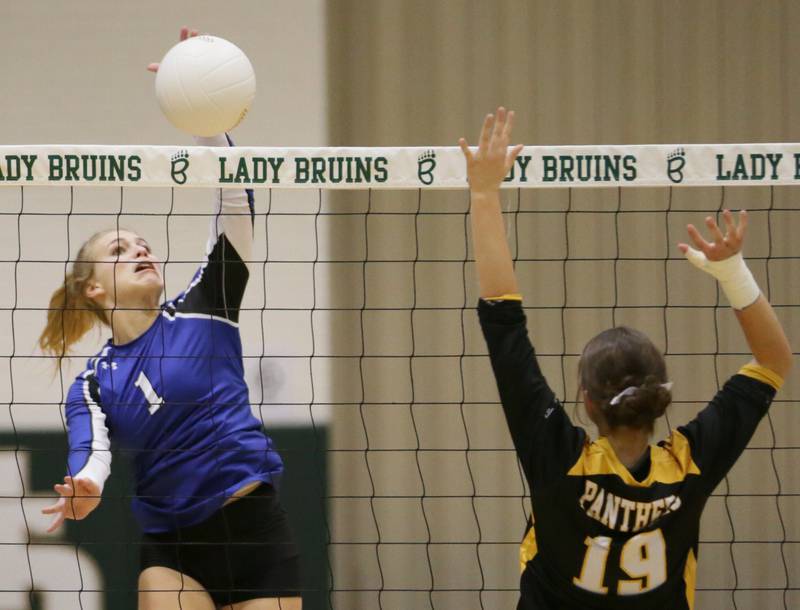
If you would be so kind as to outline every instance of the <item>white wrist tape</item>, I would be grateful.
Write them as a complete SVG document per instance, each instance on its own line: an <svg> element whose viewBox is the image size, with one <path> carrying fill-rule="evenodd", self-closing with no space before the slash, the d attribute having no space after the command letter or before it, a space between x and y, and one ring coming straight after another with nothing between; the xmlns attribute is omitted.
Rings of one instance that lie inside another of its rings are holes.
<svg viewBox="0 0 800 610"><path fill-rule="evenodd" d="M761 292L750 270L746 264L740 252L722 261L709 261L703 252L689 247L685 256L696 267L708 273L717 279L730 304L734 309L741 310L754 303L759 297Z"/></svg>
<svg viewBox="0 0 800 610"><path fill-rule="evenodd" d="M98 485L101 495L104 488L105 483L110 474L110 452L94 452L90 457L86 464L80 472L73 476L74 479L88 478Z"/></svg>

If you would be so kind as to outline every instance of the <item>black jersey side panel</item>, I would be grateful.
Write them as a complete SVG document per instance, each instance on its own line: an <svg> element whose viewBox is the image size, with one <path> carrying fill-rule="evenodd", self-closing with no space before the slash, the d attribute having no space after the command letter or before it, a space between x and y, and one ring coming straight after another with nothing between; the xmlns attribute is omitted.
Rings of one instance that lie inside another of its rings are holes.
<svg viewBox="0 0 800 610"><path fill-rule="evenodd" d="M241 304L249 275L246 261L252 248L254 213L254 198L252 190L221 189L215 195L215 209L210 225L206 259L197 271L186 291L175 302L179 313L211 315L237 323Z"/></svg>
<svg viewBox="0 0 800 610"><path fill-rule="evenodd" d="M752 437L760 421L766 413L776 393L775 389L765 383L739 373L731 378L694 420L678 429L690 440L693 457L700 468L707 483L709 494L720 483L742 453Z"/></svg>
<svg viewBox="0 0 800 610"><path fill-rule="evenodd" d="M208 255L208 260L197 272L194 279L182 298L178 299L177 311L183 313L196 313L215 316L238 322L240 307L249 275L246 264L223 232Z"/></svg>

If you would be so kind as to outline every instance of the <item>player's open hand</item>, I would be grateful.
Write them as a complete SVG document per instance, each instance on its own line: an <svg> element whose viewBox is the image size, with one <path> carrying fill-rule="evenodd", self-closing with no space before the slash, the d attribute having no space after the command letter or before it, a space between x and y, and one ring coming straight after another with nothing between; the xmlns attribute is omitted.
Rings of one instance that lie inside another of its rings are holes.
<svg viewBox="0 0 800 610"><path fill-rule="evenodd" d="M708 261L721 261L731 257L741 251L747 226L747 214L745 210L740 211L738 226L730 210L724 210L722 214L726 230L724 235L714 219L711 215L704 220L713 240L709 244L693 224L688 224L687 230L692 241L697 250L693 249L687 243L679 243L678 246L682 253L691 259L693 254L702 253Z"/></svg>
<svg viewBox="0 0 800 610"><path fill-rule="evenodd" d="M197 36L199 32L195 29L191 29L187 26L183 26L180 31L179 39L181 42L189 38ZM153 72L153 73L157 72L160 64L158 62L154 62L147 65L147 70Z"/></svg>
<svg viewBox="0 0 800 610"><path fill-rule="evenodd" d="M467 163L467 172L470 188L474 192L483 192L498 189L500 184L512 167L523 146L519 144L509 151L508 149L513 125L514 112L499 106L495 115L488 114L485 118L479 139L478 151L474 152L469 149L465 138L460 138L459 143Z"/></svg>
<svg viewBox="0 0 800 610"><path fill-rule="evenodd" d="M94 481L85 478L75 479L65 475L63 484L55 484L54 489L61 497L57 502L42 509L42 513L46 515L56 515L48 528L46 533L51 533L60 527L66 519L82 520L99 505L101 492L100 488Z"/></svg>

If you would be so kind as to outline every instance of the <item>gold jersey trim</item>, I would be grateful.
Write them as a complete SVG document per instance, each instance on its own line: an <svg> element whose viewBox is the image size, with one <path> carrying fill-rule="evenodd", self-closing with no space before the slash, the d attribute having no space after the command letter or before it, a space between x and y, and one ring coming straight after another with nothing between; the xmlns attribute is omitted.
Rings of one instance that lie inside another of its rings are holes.
<svg viewBox="0 0 800 610"><path fill-rule="evenodd" d="M568 472L568 476L617 475L626 485L645 488L657 483L671 484L683 481L688 474L700 475L700 471L691 455L691 449L688 439L676 429L662 446L650 446L651 469L645 481L637 481L620 461L606 437L601 437L596 441L586 443L578 460Z"/></svg>
<svg viewBox="0 0 800 610"><path fill-rule="evenodd" d="M694 550L690 548L687 558L684 571L685 590L689 609L694 610L694 603L696 583L696 572L697 562L694 554Z"/></svg>
<svg viewBox="0 0 800 610"><path fill-rule="evenodd" d="M504 295L489 297L483 297L483 300L491 302L498 301L523 301L521 294L514 293L504 294Z"/></svg>
<svg viewBox="0 0 800 610"><path fill-rule="evenodd" d="M784 382L783 378L771 370L754 362L752 362L740 368L739 374L755 379L772 387L777 390L780 389Z"/></svg>
<svg viewBox="0 0 800 610"><path fill-rule="evenodd" d="M527 563L535 557L538 551L535 530L533 523L533 516L531 516L531 526L524 538L520 546L519 553L520 569L520 573L524 572Z"/></svg>

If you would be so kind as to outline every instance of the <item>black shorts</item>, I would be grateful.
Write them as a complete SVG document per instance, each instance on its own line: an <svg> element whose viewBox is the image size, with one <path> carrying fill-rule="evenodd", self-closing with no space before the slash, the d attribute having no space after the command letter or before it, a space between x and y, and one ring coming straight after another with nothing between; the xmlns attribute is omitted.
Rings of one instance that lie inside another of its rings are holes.
<svg viewBox="0 0 800 610"><path fill-rule="evenodd" d="M286 513L280 504L274 486L264 483L249 494L221 508L205 521L196 525L165 533L142 535L140 571L150 567L167 567L192 577L204 586L217 605L237 603L253 599L275 597L292 597L300 595L299 554L290 529Z"/></svg>

